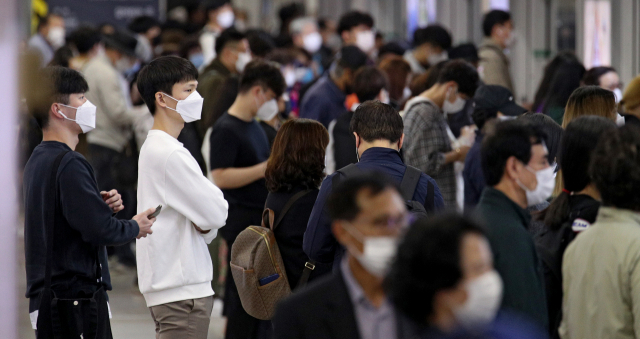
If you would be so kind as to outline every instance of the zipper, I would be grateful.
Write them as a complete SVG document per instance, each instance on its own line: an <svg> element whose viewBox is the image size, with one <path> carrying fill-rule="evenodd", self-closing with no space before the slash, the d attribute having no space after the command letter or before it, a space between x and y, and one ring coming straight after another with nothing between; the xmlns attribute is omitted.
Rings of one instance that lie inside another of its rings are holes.
<svg viewBox="0 0 640 339"><path fill-rule="evenodd" d="M270 250L271 248L269 241L266 235L258 231L251 227L249 227L250 230L260 235L264 240L269 250L268 249L269 256L275 271L277 272L278 270L278 266L277 266Z"/></svg>

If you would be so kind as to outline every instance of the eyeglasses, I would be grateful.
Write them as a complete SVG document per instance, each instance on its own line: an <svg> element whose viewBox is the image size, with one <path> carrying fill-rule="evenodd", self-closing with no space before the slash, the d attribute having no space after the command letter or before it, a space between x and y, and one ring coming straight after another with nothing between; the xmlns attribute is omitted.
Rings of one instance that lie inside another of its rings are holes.
<svg viewBox="0 0 640 339"><path fill-rule="evenodd" d="M384 228L393 230L400 229L400 230L405 229L410 225L416 220L416 216L409 212L407 212L397 217L393 217L379 218L375 219L369 223L373 225L374 227L379 228Z"/></svg>

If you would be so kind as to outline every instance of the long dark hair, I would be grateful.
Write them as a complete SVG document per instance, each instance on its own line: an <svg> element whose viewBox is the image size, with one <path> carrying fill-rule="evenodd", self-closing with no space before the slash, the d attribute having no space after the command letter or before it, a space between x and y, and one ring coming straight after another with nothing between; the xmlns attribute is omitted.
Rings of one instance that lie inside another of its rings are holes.
<svg viewBox="0 0 640 339"><path fill-rule="evenodd" d="M546 226L552 229L558 229L569 217L570 209L569 202L570 194L565 191L579 192L585 189L585 187L591 183L588 170L591 157L595 149L599 139L605 132L617 129L615 123L610 120L600 116L582 116L569 123L562 138L560 148L558 154L558 162L562 170L562 176L565 190L556 197L548 208L542 212L541 218Z"/></svg>
<svg viewBox="0 0 640 339"><path fill-rule="evenodd" d="M543 105L544 101L548 94L554 76L559 69L565 65L573 63L580 63L578 59L574 53L570 51L564 51L557 54L545 67L544 74L534 97L533 109L537 113L542 112L536 110Z"/></svg>
<svg viewBox="0 0 640 339"><path fill-rule="evenodd" d="M317 121L305 119L290 120L283 124L276 135L265 173L266 185L270 192L288 191L297 186L301 185L308 189L318 188L324 178L325 160L325 150L329 141L329 135L325 127Z"/></svg>
<svg viewBox="0 0 640 339"><path fill-rule="evenodd" d="M585 71L584 67L580 62L576 61L564 65L557 70L551 81L548 92L544 100L544 108L542 109L542 113L549 114L550 109L555 108L560 108L564 109L569 98L575 89L579 87Z"/></svg>
<svg viewBox="0 0 640 339"><path fill-rule="evenodd" d="M605 66L600 66L598 67L594 67L588 70L584 75L582 82L583 86L600 86L600 77L610 72L618 73L614 68Z"/></svg>

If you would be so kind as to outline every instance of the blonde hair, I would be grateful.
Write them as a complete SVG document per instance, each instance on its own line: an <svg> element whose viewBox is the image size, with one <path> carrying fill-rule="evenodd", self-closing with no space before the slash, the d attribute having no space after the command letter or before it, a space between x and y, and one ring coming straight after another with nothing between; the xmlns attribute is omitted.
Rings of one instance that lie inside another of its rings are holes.
<svg viewBox="0 0 640 339"><path fill-rule="evenodd" d="M564 129L573 120L579 117L589 115L602 116L615 122L616 118L616 104L613 92L596 86L585 86L577 89L572 93L568 100L565 110L562 126Z"/></svg>

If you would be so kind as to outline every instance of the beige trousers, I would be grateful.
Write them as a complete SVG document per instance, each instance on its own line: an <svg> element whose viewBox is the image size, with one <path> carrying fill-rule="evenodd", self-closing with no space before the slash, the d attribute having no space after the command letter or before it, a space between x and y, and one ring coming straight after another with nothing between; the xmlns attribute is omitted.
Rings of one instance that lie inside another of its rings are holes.
<svg viewBox="0 0 640 339"><path fill-rule="evenodd" d="M185 300L154 306L149 308L156 327L156 339L206 339L207 337L213 305L213 296L202 298Z"/></svg>

